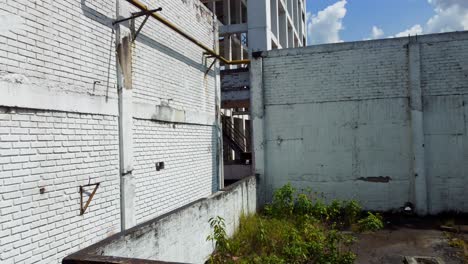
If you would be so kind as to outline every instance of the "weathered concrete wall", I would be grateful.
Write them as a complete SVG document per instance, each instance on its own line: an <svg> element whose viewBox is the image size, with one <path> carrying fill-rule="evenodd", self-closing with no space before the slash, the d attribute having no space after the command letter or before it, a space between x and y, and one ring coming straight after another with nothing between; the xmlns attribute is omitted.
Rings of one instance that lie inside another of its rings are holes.
<svg viewBox="0 0 468 264"><path fill-rule="evenodd" d="M327 198L356 199L362 202L366 208L378 210L398 209L406 202L414 202L419 213L436 213L447 210L467 211L468 195L462 190L468 183L466 159L468 154L466 110L465 102L468 84L468 32L462 32L403 38L313 46L307 48L272 51L263 53L252 62L252 95L255 168L266 191L266 199L270 198L273 190L288 182L301 189L309 187L324 194Z"/></svg>
<svg viewBox="0 0 468 264"><path fill-rule="evenodd" d="M0 143L0 263L58 263L65 256L120 231L211 194L218 189L219 133L217 128L216 109L219 105L219 80L217 63L208 71L212 59L207 59L200 48L153 19L148 20L135 42L123 42L130 37L130 22L113 27L112 22L117 18L129 17L136 9L124 0L0 1ZM161 15L209 47L216 47L216 33L211 14L198 0L143 1L152 8L163 7ZM79 186L90 183L101 183L85 214L81 216ZM156 171L155 162L165 162L164 170ZM134 24L137 28L144 18L138 18Z"/></svg>
<svg viewBox="0 0 468 264"><path fill-rule="evenodd" d="M430 210L436 212L447 210L460 210L468 212L468 195L466 191L468 184L468 61L468 42L465 37L466 33L459 33L460 37L456 34L448 38L447 42L433 43L421 43L421 85L423 93L424 109L424 137L426 149L426 168L428 184L428 197Z"/></svg>
<svg viewBox="0 0 468 264"><path fill-rule="evenodd" d="M257 208L256 194L257 190L256 178L251 176L230 186L223 190L207 198L192 203L167 214L139 225L123 233L117 234L99 243L89 247L68 257L69 263L76 263L72 261L87 259L98 259L95 257L107 256L129 258L135 258L147 260L155 260L186 263L204 263L214 249L212 242L205 240L212 231L209 222L209 218L219 216L225 219L227 234L232 235L239 223L239 219L241 215L255 212Z"/></svg>

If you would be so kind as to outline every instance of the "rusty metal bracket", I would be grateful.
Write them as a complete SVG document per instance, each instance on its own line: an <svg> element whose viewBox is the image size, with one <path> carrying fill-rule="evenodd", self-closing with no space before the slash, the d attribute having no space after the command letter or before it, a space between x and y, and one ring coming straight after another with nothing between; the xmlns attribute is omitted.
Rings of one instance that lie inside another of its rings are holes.
<svg viewBox="0 0 468 264"><path fill-rule="evenodd" d="M207 75L215 63L216 63L217 59L216 57L211 64L207 69L205 72L205 75Z"/></svg>
<svg viewBox="0 0 468 264"><path fill-rule="evenodd" d="M146 11L143 11L132 13L132 16L125 18L117 20L116 20L111 24L114 25L130 20L131 20L131 24L134 25L135 21L135 19L142 16L146 16L142 23L141 24L138 29L133 35L132 41L135 41L138 35L147 21L150 16L154 13L162 11L162 7L159 7L159 8ZM133 28L133 27L134 26L130 27Z"/></svg>
<svg viewBox="0 0 468 264"><path fill-rule="evenodd" d="M88 207L96 192L100 184L100 182L93 184L88 184L80 186L79 193L80 191L80 215L83 215ZM84 206L83 205L83 196L85 192L84 188L87 187L91 187L89 186L94 186L94 189L90 195Z"/></svg>

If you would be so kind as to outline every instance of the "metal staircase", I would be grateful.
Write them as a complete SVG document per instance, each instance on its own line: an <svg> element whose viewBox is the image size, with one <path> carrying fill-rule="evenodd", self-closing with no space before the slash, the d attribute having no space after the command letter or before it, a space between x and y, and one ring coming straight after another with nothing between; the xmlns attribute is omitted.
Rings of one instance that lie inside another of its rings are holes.
<svg viewBox="0 0 468 264"><path fill-rule="evenodd" d="M226 145L235 152L237 157L243 162L250 161L252 156L250 151L248 145L249 140L243 132L235 128L235 127L230 117L228 117L221 113L222 119L223 136L224 144ZM229 151L229 149L225 149L225 151Z"/></svg>

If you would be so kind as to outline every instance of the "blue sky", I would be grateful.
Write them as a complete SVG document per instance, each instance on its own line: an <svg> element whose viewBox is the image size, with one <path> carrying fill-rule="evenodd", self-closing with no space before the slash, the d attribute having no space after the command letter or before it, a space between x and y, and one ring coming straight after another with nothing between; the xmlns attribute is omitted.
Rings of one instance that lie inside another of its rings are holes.
<svg viewBox="0 0 468 264"><path fill-rule="evenodd" d="M307 0L309 44L316 44L345 41L350 41L411 35L443 32L461 30L468 30L468 0Z"/></svg>

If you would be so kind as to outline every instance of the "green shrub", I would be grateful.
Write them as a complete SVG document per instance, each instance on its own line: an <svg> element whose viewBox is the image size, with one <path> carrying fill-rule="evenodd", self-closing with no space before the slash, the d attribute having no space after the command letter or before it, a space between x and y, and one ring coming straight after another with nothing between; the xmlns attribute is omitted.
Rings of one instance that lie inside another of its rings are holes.
<svg viewBox="0 0 468 264"><path fill-rule="evenodd" d="M239 227L232 238L227 238L223 219L219 217L210 219L210 224L214 231L207 239L216 243L216 249L209 260L208 263L280 263L336 263L349 264L355 262L356 256L350 249L355 239L352 235L347 235L340 231L344 228L357 223L360 231L375 231L383 227L381 215L369 213L366 218L359 220L362 207L355 201L344 201L334 200L328 206L320 198L310 199L308 195L299 193L289 183L275 192L272 203L264 207L263 213L241 217Z"/></svg>
<svg viewBox="0 0 468 264"><path fill-rule="evenodd" d="M275 191L272 204L271 204L269 209L267 209L270 213L272 215L276 217L287 216L292 215L294 208L294 195L296 191L289 183L279 189Z"/></svg>
<svg viewBox="0 0 468 264"><path fill-rule="evenodd" d="M383 223L382 218L378 213L374 214L370 212L369 211L367 217L362 219L357 222L358 226L358 230L361 232L365 232L367 231L374 232L383 228L384 227Z"/></svg>
<svg viewBox="0 0 468 264"><path fill-rule="evenodd" d="M356 223L360 214L362 210L362 208L360 204L356 201L354 200L350 200L352 201L345 202L343 207L344 209L344 215L345 223L347 226L351 226L351 225Z"/></svg>
<svg viewBox="0 0 468 264"><path fill-rule="evenodd" d="M210 257L211 263L223 263L219 261L221 261L225 258L230 249L229 239L228 238L225 230L225 226L224 219L218 216L209 219L210 226L213 230L211 234L206 238L207 241L211 241L215 243L216 247L216 252Z"/></svg>
<svg viewBox="0 0 468 264"><path fill-rule="evenodd" d="M309 215L312 211L313 205L312 203L307 196L308 195L303 194L299 194L296 201L294 208L294 213L298 215Z"/></svg>

